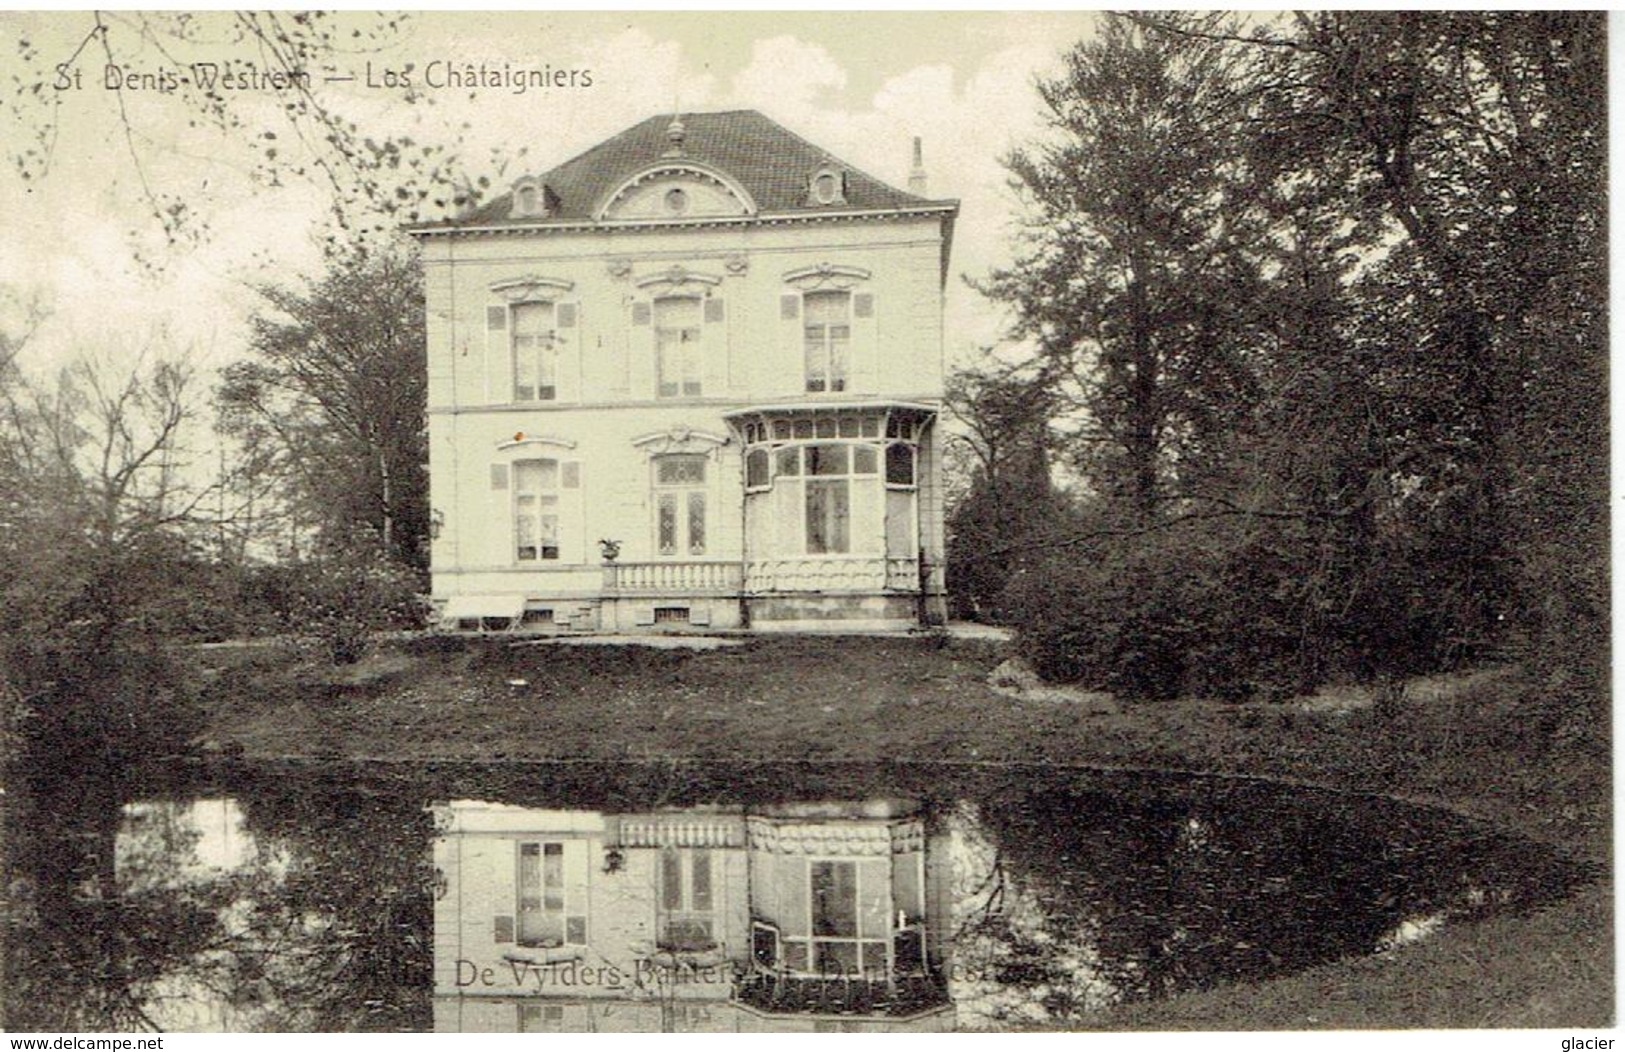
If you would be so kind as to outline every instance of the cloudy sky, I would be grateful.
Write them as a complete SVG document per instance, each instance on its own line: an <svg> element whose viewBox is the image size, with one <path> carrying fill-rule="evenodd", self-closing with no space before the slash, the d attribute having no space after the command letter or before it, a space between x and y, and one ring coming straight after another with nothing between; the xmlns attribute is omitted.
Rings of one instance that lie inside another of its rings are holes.
<svg viewBox="0 0 1625 1052"><path fill-rule="evenodd" d="M527 148L522 168L540 172L655 112L757 108L815 143L888 182L906 185L911 137L923 137L931 195L962 200L949 288L950 353L959 359L998 336L1002 321L959 277L983 274L1007 258L1014 201L998 158L1040 131L1034 78L1055 72L1063 50L1092 31L1089 14L857 13L502 13L473 15L420 12L380 48L357 43L329 56L333 71L357 76L353 83L316 83L321 100L379 138L405 134L424 142L452 144L461 133L469 175L498 178L490 157ZM120 93L106 89L107 50L136 73L154 77L198 59L255 59L247 44L233 41L230 14L195 13L187 42L141 36L156 23L129 12L108 15L106 42L92 36L91 14L0 12L0 44L9 56L25 39L37 54L15 83L0 86L20 106L0 127L9 166L0 183L10 227L0 261L0 322L14 324L18 302L38 301L50 314L29 348L32 359L48 363L87 345L117 356L149 348L180 349L211 365L240 356L257 282L314 273L325 202L320 188L290 176L283 188L269 190L248 180L241 136L281 128L275 92L244 93L246 127L234 137L188 126L186 108L160 87L121 93L132 137L119 118ZM592 87L538 92L425 90L417 104L381 81L411 63L416 80L431 61L591 70ZM156 191L179 194L213 230L212 238L183 252L166 251L142 208L143 180ZM9 162L43 126L51 160L42 178L24 182ZM340 38L372 24L371 15L340 15ZM57 66L77 71L77 87L58 90ZM139 250L161 265L155 271L137 264Z"/></svg>

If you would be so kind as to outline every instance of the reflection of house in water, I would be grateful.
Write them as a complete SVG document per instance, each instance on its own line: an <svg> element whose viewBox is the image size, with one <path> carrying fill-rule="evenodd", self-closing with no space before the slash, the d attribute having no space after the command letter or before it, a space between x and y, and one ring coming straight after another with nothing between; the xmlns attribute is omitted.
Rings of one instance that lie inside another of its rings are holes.
<svg viewBox="0 0 1625 1052"><path fill-rule="evenodd" d="M928 864L926 824L911 806L895 800L863 804L672 810L632 813L542 810L475 802L443 804L436 809L435 1024L441 1031L722 1030L915 1028L934 1031L951 1025L937 935L946 885Z"/></svg>

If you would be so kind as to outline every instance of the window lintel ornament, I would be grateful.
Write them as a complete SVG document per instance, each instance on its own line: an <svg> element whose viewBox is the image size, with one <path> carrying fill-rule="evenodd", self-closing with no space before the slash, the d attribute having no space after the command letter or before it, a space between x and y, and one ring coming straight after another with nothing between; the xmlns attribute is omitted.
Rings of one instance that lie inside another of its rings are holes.
<svg viewBox="0 0 1625 1052"><path fill-rule="evenodd" d="M637 288L650 291L654 296L671 295L703 296L708 289L721 285L723 280L721 276L689 270L680 264L675 264L665 269L632 280Z"/></svg>
<svg viewBox="0 0 1625 1052"><path fill-rule="evenodd" d="M506 453L531 451L539 447L554 447L561 451L575 450L577 444L574 440L548 435L530 435L522 431L515 433L512 438L498 443L496 448L500 452Z"/></svg>
<svg viewBox="0 0 1625 1052"><path fill-rule="evenodd" d="M753 216L758 213L758 208L753 198L742 184L721 170L704 163L686 159L666 158L628 177L602 198L599 204L593 211L593 217L597 222L616 218L610 213L633 191L646 184L665 178L703 182L717 185L737 202L743 215Z"/></svg>
<svg viewBox="0 0 1625 1052"><path fill-rule="evenodd" d="M860 267L824 262L816 265L796 269L785 273L783 280L787 284L805 292L828 288L833 289L849 289L872 278L872 272Z"/></svg>
<svg viewBox="0 0 1625 1052"><path fill-rule="evenodd" d="M503 298L512 303L540 300L554 300L573 289L574 281L537 275L493 281L488 287L492 294Z"/></svg>
<svg viewBox="0 0 1625 1052"><path fill-rule="evenodd" d="M713 455L729 442L729 437L698 429L678 426L661 431L653 432L634 438L631 443L651 457L675 454L698 454Z"/></svg>

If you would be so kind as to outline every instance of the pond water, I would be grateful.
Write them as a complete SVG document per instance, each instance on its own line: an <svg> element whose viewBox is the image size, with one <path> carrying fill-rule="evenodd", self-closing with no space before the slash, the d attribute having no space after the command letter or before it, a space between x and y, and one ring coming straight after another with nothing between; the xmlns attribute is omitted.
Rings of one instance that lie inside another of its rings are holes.
<svg viewBox="0 0 1625 1052"><path fill-rule="evenodd" d="M1590 875L1540 847L1446 814L1375 798L1225 780L1028 767L657 764L391 767L238 767L131 794L94 779L4 795L7 919L4 999L12 1030L977 1030L1078 1025L1104 1007L1223 983L1257 981L1346 956L1386 952L1446 925L1555 900Z"/></svg>

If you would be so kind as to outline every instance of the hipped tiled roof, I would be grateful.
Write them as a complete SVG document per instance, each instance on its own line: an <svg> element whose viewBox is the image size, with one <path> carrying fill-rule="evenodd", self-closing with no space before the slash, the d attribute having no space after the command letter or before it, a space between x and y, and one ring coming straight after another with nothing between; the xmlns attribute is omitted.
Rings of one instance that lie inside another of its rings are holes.
<svg viewBox="0 0 1625 1052"><path fill-rule="evenodd" d="M856 169L754 110L683 114L682 160L698 162L722 171L743 186L763 213L821 212L832 208L807 204L809 180L820 168L832 167L846 172L845 205L833 210L874 210L907 209L949 203L916 196L888 185ZM672 145L667 133L673 118L669 114L649 118L547 172L539 178L557 198L548 218L511 218L511 192L500 195L446 226L516 225L527 226L590 221L603 198L629 177L661 161Z"/></svg>

